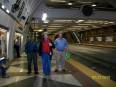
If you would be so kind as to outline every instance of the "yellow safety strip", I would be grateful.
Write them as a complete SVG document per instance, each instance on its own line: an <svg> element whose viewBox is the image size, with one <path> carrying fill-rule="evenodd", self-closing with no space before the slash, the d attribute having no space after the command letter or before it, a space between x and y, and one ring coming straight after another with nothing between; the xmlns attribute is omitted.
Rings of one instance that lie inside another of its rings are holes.
<svg viewBox="0 0 116 87"><path fill-rule="evenodd" d="M116 87L116 82L115 82L110 79L110 76L105 76L99 73L84 65L79 62L72 59L69 61L67 62L69 63L75 67L75 68L79 69L79 70L90 78L103 87Z"/></svg>

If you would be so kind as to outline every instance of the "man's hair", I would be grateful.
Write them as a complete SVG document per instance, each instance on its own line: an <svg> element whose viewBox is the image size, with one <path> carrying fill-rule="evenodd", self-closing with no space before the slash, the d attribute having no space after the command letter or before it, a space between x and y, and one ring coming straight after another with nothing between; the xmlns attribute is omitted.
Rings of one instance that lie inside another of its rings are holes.
<svg viewBox="0 0 116 87"><path fill-rule="evenodd" d="M48 34L47 35L50 33L46 32L42 32L44 33L42 35Z"/></svg>

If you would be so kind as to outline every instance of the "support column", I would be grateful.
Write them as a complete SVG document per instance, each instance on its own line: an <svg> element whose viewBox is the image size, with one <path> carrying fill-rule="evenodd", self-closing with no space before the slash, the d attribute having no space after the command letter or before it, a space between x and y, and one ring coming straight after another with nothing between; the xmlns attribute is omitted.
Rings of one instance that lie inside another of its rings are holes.
<svg viewBox="0 0 116 87"><path fill-rule="evenodd" d="M16 22L9 19L9 24L8 22L9 26L9 31L7 33L7 56L9 60L12 60L13 59L13 55L14 41L14 35L16 26Z"/></svg>
<svg viewBox="0 0 116 87"><path fill-rule="evenodd" d="M25 46L28 34L29 28L29 26L27 25L24 30L23 33L23 39L22 43L21 52L24 52L25 48Z"/></svg>

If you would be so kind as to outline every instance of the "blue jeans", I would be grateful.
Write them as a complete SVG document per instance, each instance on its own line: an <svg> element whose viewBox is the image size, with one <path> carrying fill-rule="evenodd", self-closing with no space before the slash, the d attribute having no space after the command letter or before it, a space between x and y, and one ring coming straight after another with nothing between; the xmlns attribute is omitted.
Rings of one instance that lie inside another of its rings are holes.
<svg viewBox="0 0 116 87"><path fill-rule="evenodd" d="M51 66L50 55L46 53L42 53L42 64L43 72L45 75L49 75L51 72Z"/></svg>

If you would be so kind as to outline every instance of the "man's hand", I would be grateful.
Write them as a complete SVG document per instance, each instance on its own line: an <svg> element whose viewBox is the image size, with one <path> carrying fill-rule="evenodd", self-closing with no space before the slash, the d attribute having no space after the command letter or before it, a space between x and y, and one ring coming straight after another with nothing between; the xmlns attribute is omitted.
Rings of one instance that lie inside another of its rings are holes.
<svg viewBox="0 0 116 87"><path fill-rule="evenodd" d="M49 43L49 46L52 46L52 43Z"/></svg>
<svg viewBox="0 0 116 87"><path fill-rule="evenodd" d="M68 51L68 48L66 46L65 51Z"/></svg>

